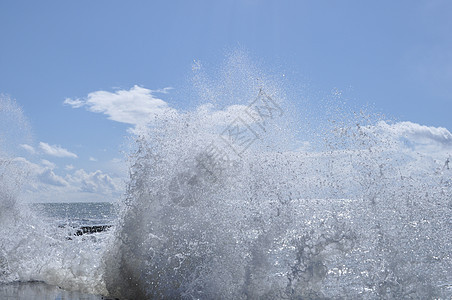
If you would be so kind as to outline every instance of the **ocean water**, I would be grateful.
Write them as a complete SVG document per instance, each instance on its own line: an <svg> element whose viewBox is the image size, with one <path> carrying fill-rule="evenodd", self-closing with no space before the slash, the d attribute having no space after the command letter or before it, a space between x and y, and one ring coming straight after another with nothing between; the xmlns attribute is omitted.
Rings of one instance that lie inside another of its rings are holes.
<svg viewBox="0 0 452 300"><path fill-rule="evenodd" d="M106 202L95 202L91 203L33 203L29 205L30 209L37 212L48 224L56 224L61 227L64 226L71 226L76 228L82 226L111 225L116 222L118 215L118 209L114 203Z"/></svg>
<svg viewBox="0 0 452 300"><path fill-rule="evenodd" d="M38 281L67 290L127 299L450 299L452 295L452 173L447 155L425 151L399 135L401 124L393 123L369 112L357 112L330 103L319 112L310 111L308 106L295 109L289 91L273 76L264 74L239 54L229 56L226 65L212 79L196 69L193 82L201 100L192 109L164 114L136 133L130 155L130 176L124 196L113 207L109 204L50 204L39 207L23 205L17 190L22 175L7 154L0 161L0 281L4 284ZM76 235L77 226L114 225L99 233Z"/></svg>

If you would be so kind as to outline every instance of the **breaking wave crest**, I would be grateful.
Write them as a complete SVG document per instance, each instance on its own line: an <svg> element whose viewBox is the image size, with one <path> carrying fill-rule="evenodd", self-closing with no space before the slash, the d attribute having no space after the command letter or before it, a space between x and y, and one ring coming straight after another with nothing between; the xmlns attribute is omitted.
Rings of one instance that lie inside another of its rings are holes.
<svg viewBox="0 0 452 300"><path fill-rule="evenodd" d="M311 148L294 150L294 134L300 126L293 117L290 104L277 84L251 68L247 68L240 57L232 56L220 83L205 86L204 76L196 75L195 82L212 104L202 104L192 111L164 116L143 132L136 142L122 217L111 248L106 252L104 277L109 294L128 299L179 298L184 299L326 299L334 298L395 299L417 298L422 299L444 298L451 294L450 217L452 188L447 156L440 161L418 153L394 132L395 126L362 113L338 114L319 131L312 135ZM219 102L222 97L242 100L237 103Z"/></svg>

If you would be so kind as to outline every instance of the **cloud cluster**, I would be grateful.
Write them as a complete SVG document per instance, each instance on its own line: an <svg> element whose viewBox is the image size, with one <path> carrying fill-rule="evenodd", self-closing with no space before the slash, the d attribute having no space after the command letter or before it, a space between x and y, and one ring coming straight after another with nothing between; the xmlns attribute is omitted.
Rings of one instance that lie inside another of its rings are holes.
<svg viewBox="0 0 452 300"><path fill-rule="evenodd" d="M89 173L82 169L79 169L69 176L71 183L78 187L79 191L88 193L111 194L121 190L121 186L118 180L114 180L108 175L99 170Z"/></svg>
<svg viewBox="0 0 452 300"><path fill-rule="evenodd" d="M42 160L41 164L33 163L22 157L18 157L14 159L14 161L25 168L28 172L30 177L31 177L30 186L33 187L33 190L40 190L39 186L42 184L63 187L68 185L67 181L63 177L59 176L54 173L55 164L52 163L46 160Z"/></svg>
<svg viewBox="0 0 452 300"><path fill-rule="evenodd" d="M172 88L167 88L155 91L134 85L130 90L119 90L115 92L101 91L90 92L85 99L73 99L67 98L63 103L74 108L86 107L88 111L105 114L111 120L136 126L143 126L154 120L157 116L169 113L173 113L176 111L170 108L166 102L153 96L153 93L166 93Z"/></svg>
<svg viewBox="0 0 452 300"><path fill-rule="evenodd" d="M26 198L30 201L38 202L53 201L79 201L86 199L93 201L111 201L121 195L123 191L123 178L117 177L113 177L99 170L92 172L87 172L83 169L76 169L71 165L65 168L65 171L61 171L62 175L55 174L56 165L49 161L43 160L39 163L33 163L22 157L17 157L14 160L18 167L23 167L29 175L29 179L24 187L25 194L29 194Z"/></svg>
<svg viewBox="0 0 452 300"><path fill-rule="evenodd" d="M113 173L110 170L108 174L105 171L97 170L93 172L88 172L71 164L64 165L60 168L53 162L42 158L43 155L59 158L77 159L78 155L58 145L53 145L43 142L39 142L38 146L34 147L28 144L23 144L19 145L23 150L32 155L29 160L23 157L16 157L13 161L18 169L29 175L23 187L24 193L24 198L28 201L34 202L61 201L111 201L118 198L123 192L124 177L125 172L118 172L117 167L118 164L122 165L122 162L112 161L103 166L107 169L112 169ZM88 161L97 162L97 159L91 156Z"/></svg>
<svg viewBox="0 0 452 300"><path fill-rule="evenodd" d="M61 177L57 175L49 168L45 168L43 171L37 174L37 178L38 178L40 182L45 184L63 187L68 185L67 181L65 180Z"/></svg>

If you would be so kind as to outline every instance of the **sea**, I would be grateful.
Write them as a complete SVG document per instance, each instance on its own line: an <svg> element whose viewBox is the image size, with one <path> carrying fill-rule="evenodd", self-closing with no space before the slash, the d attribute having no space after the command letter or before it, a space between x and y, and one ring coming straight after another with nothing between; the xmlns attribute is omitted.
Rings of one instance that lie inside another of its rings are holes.
<svg viewBox="0 0 452 300"><path fill-rule="evenodd" d="M94 226L111 225L115 224L118 217L118 212L115 203L107 202L94 202L90 203L35 203L29 204L30 209L36 212L50 225L51 225L69 229L71 228L78 229L84 226Z"/></svg>
<svg viewBox="0 0 452 300"><path fill-rule="evenodd" d="M193 85L200 98L191 108L181 111L170 110L152 119L152 123L131 132L127 185L122 196L109 203L64 203L26 204L21 197L21 188L26 182L27 168L6 151L0 152L0 299L341 299L451 299L452 295L452 148L452 135L448 130L389 120L374 112L347 107L336 95L314 109L276 77L260 70L241 55L235 54L226 59L225 66L214 72L213 78L195 68Z"/></svg>
<svg viewBox="0 0 452 300"><path fill-rule="evenodd" d="M22 210L32 211L34 216L39 218L41 226L45 226L45 230L50 233L54 233L58 240L66 243L69 248L68 250L73 252L80 251L84 251L83 245L87 243L101 245L109 236L115 224L117 223L118 213L117 205L110 202L95 202L91 203L34 203L22 206ZM33 300L62 300L66 299L75 300L82 300L115 299L99 295L83 292L79 290L67 290L60 286L49 284L44 281L32 279L27 281L19 280L15 280L4 283L0 283L0 299ZM54 257L49 259L59 259L60 253ZM53 255L45 252L36 255ZM36 261L40 260L36 257Z"/></svg>

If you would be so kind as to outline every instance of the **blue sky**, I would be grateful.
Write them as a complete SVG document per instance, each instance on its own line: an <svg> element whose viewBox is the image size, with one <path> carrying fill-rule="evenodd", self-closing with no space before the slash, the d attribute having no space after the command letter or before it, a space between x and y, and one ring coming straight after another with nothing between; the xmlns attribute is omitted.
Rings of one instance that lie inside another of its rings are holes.
<svg viewBox="0 0 452 300"><path fill-rule="evenodd" d="M340 89L351 104L358 107L371 103L376 110L400 121L408 121L425 126L452 128L452 4L448 1L269 1L252 0L200 1L24 1L0 1L0 93L15 100L22 108L30 124L33 138L17 148L17 154L35 169L37 174L55 186L79 185L84 194L74 193L66 195L68 200L106 200L121 189L119 179L124 177L124 165L118 161L122 158L121 149L131 125L110 106L97 106L101 100L110 101L117 91L129 91L143 101L147 99L163 99L168 107L185 110L189 104L182 92L189 83L194 59L213 69L224 62L226 54L237 49L245 50L251 58L271 73L284 75L292 90L294 104L300 103L303 97L315 98L334 89ZM109 196L103 192L112 187L117 191ZM308 85L311 95L303 94Z"/></svg>

